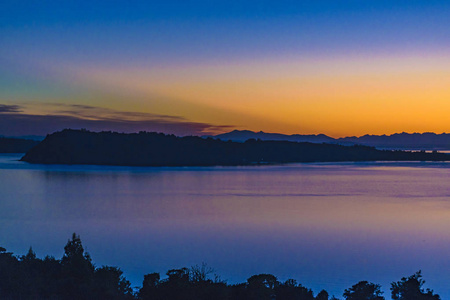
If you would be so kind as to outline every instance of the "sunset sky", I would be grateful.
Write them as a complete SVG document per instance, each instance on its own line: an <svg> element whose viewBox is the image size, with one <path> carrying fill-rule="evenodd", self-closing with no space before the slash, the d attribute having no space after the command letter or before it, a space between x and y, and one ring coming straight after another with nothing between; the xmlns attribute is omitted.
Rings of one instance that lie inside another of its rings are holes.
<svg viewBox="0 0 450 300"><path fill-rule="evenodd" d="M404 132L450 132L450 1L416 0L401 1L385 0L350 1L322 0L300 1L172 1L22 1L2 0L0 12L0 135L44 135L67 127L130 132L142 130L174 133L179 135L220 133L236 129L295 134L326 134L333 137Z"/></svg>

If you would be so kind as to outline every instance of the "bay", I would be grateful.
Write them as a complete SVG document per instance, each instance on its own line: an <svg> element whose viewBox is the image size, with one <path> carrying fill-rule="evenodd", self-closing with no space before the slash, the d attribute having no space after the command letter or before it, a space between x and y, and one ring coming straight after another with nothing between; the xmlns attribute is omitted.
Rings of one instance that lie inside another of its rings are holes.
<svg viewBox="0 0 450 300"><path fill-rule="evenodd" d="M230 283L243 282L253 274L270 273L282 280L293 278L316 293L323 289L339 297L345 290L362 279L381 284L388 300L390 283L422 269L427 288L433 289L444 299L450 299L450 164L435 162L314 163L273 166L186 168L139 168L96 166L60 166L32 165L17 161L21 155L0 155L0 246L17 254L25 254L31 245L40 258L48 254L60 259L65 244L73 232L80 234L84 245L96 264L119 266L134 286L141 285L144 274L206 263Z"/></svg>

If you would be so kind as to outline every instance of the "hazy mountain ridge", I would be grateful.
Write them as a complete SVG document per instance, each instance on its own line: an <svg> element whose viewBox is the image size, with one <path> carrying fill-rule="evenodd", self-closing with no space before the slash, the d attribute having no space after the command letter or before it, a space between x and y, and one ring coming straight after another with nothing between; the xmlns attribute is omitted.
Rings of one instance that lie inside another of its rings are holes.
<svg viewBox="0 0 450 300"><path fill-rule="evenodd" d="M232 141L243 142L249 139L271 140L282 141L321 143L332 143L346 145L353 145L358 144L386 149L400 149L423 150L450 150L450 134L446 133L438 134L429 132L425 133L398 133L390 135L366 135L359 137L354 136L341 138L336 139L323 134L313 135L303 135L297 134L289 135L277 133L254 132L247 130L236 130L211 137L220 139L225 141L230 140Z"/></svg>
<svg viewBox="0 0 450 300"><path fill-rule="evenodd" d="M234 130L227 133L217 135L212 138L218 138L225 141L230 140L240 142L244 142L249 139L271 140L276 141L284 141L301 142L324 143L331 143L336 140L331 137L327 136L323 134L315 135L302 135L298 134L288 135L277 133L266 133L261 131L259 132L255 132L247 130Z"/></svg>
<svg viewBox="0 0 450 300"><path fill-rule="evenodd" d="M359 137L351 137L341 138L336 141L341 142L346 142L355 143L377 147L382 148L416 149L433 150L446 150L450 149L450 134L445 133L439 134L429 132L425 133L408 133L404 132L390 135L366 135Z"/></svg>
<svg viewBox="0 0 450 300"><path fill-rule="evenodd" d="M335 144L325 144L302 142L280 141L266 141L251 139L242 143L209 138L203 138L195 136L181 137L159 133L151 133L143 132L131 134L108 132L91 132L84 130L71 130L67 129L47 136L46 139L26 153L22 160L30 163L53 164L81 164L104 165L141 166L213 166L220 165L224 166L266 164L277 164L303 162L376 161L450 161L450 155L438 153L428 153L378 150L372 147L358 145L354 146L346 146Z"/></svg>

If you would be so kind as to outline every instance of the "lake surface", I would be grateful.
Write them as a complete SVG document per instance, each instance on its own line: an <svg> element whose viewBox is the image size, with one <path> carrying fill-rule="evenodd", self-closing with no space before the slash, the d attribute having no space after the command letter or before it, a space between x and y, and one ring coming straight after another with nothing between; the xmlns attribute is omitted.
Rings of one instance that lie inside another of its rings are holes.
<svg viewBox="0 0 450 300"><path fill-rule="evenodd" d="M155 272L165 273L168 269L187 267L205 262L230 283L243 282L253 274L273 273L281 280L292 278L317 293L322 289L341 298L343 290L363 279L382 285L386 298L390 299L389 284L422 269L427 288L433 289L444 299L450 299L450 164L429 162L301 164L254 167L162 168L143 168L80 166L55 166L33 165L16 161L21 155L0 155L0 245L17 254L25 254L31 245L40 258L48 254L61 259L64 246L73 232L80 234L84 245L97 265L119 266L133 285L141 285L144 274Z"/></svg>

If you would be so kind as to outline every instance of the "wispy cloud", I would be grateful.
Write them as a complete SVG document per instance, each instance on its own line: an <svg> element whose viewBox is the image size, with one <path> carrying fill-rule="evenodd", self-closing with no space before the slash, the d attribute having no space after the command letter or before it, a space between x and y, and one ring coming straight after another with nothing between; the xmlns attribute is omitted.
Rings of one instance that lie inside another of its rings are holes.
<svg viewBox="0 0 450 300"><path fill-rule="evenodd" d="M186 121L187 119L183 117L179 116L174 116L170 115L147 113L141 112L119 111L107 108L86 105L72 104L50 103L44 104L49 107L54 109L53 113L57 114L75 116L82 118L98 120L117 120L140 121L152 120L171 121Z"/></svg>
<svg viewBox="0 0 450 300"><path fill-rule="evenodd" d="M0 113L17 113L22 111L22 107L18 105L12 105L0 104Z"/></svg>
<svg viewBox="0 0 450 300"><path fill-rule="evenodd" d="M108 131L127 132L150 131L169 133L181 136L190 135L200 135L217 133L226 131L234 127L230 125L218 125L206 123L190 121L183 117L148 113L118 111L110 109L92 106L73 104L44 104L43 106L60 108L44 114L40 114L22 113L21 106L15 105L0 105L0 111L2 114L0 121L0 134L12 136L13 135L45 135L66 128L78 129L83 128L94 131Z"/></svg>

